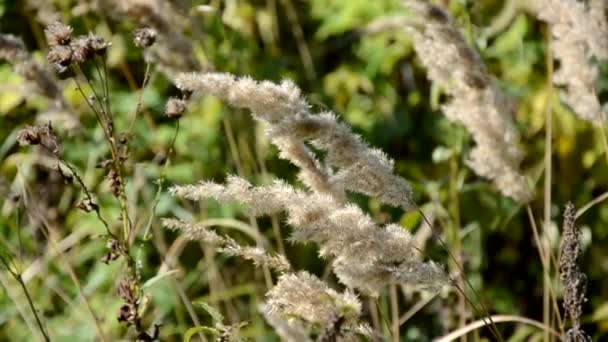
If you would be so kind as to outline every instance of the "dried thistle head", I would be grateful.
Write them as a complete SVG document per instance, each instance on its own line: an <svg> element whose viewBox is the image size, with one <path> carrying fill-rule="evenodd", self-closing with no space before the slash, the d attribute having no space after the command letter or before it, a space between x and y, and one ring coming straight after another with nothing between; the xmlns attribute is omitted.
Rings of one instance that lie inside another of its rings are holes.
<svg viewBox="0 0 608 342"><path fill-rule="evenodd" d="M70 46L72 48L73 56L73 62L78 63L83 63L91 59L96 55L101 55L105 53L109 44L106 40L101 37L91 33L86 36L81 36L76 39Z"/></svg>
<svg viewBox="0 0 608 342"><path fill-rule="evenodd" d="M55 65L61 68L64 68L68 66L72 63L72 59L73 53L71 46L56 45L51 47L47 54L47 61L51 64Z"/></svg>
<svg viewBox="0 0 608 342"><path fill-rule="evenodd" d="M50 47L59 46L65 46L70 44L72 37L73 28L60 22L54 22L46 27L44 31L48 43Z"/></svg>
<svg viewBox="0 0 608 342"><path fill-rule="evenodd" d="M156 30L152 28L146 27L136 29L133 33L134 39L134 44L138 47L143 48L147 48L151 46L155 43L157 34Z"/></svg>
<svg viewBox="0 0 608 342"><path fill-rule="evenodd" d="M96 55L103 55L106 51L107 49L110 45L110 43L100 36L97 35L92 33L88 33L90 34L87 37L87 42L89 47L93 52Z"/></svg>
<svg viewBox="0 0 608 342"><path fill-rule="evenodd" d="M77 64L83 63L92 58L94 55L93 51L90 48L88 41L88 37L80 36L75 39L70 45L72 49L72 53L73 61Z"/></svg>
<svg viewBox="0 0 608 342"><path fill-rule="evenodd" d="M187 108L187 103L185 100L175 97L171 97L167 102L165 108L165 116L171 119L178 119L182 117L185 112Z"/></svg>

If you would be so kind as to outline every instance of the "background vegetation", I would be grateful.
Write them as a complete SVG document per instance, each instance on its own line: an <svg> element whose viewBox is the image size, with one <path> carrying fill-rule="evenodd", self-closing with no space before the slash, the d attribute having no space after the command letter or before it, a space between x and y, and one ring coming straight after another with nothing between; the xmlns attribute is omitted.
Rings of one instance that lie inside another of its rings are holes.
<svg viewBox="0 0 608 342"><path fill-rule="evenodd" d="M464 129L448 121L440 112L441 90L431 85L413 51L410 37L399 29L369 35L362 28L380 16L406 13L398 1L338 0L232 0L204 2L180 0L161 5L173 28L187 36L199 67L277 81L288 77L298 84L318 110L332 109L361 136L396 160L396 172L413 183L416 200L463 263L467 278L481 291L491 312L528 317L542 322L548 308L543 299L543 269L526 207L500 195L489 182L477 177L463 164L472 141ZM216 99L204 96L193 98L172 146L177 123L163 115L166 99L179 93L160 69L152 63L149 82L142 94L142 109L135 122L126 164L126 191L134 226L140 228L130 250L146 297L145 327L160 322L160 340L181 340L190 327L214 324L203 302L222 311L227 325L247 321L240 336L262 341L278 340L257 310L268 288L262 271L245 261L220 255L201 244L188 242L160 226L160 217L179 217L194 221L223 218L229 223L217 228L245 243L254 243L250 235L231 229L241 221L259 230L274 251L284 251L295 269L308 269L337 288L341 287L311 245L292 245L276 238L288 235L288 229L277 219L250 221L238 207L176 200L165 189L172 184L194 183L202 179L222 181L227 173L237 174L261 184L277 177L295 182L295 168L280 158L261 133L262 127L244 111L230 109ZM69 110L49 111L51 101L28 90L27 81L5 62L0 67L0 244L20 274L52 340L79 341L98 339L93 315L109 340L131 339L135 335L115 318L123 301L116 293L117 280L125 271L125 262L101 263L107 251L104 227L94 214L75 209L75 203L84 196L78 187L67 183L43 151L17 146L17 132L29 123L51 121L62 142L62 158L74 166L96 196L101 211L118 230L120 208L98 163L108 158L109 152L103 132L69 76L57 75ZM563 207L570 200L579 209L608 190L608 163L602 145L602 129L579 119L555 97L553 101L552 124L550 224L541 223L546 204L543 195L547 86L546 53L547 27L522 8L512 13L502 13L503 1L445 1L438 2L449 9L504 90L517 100L513 113L526 155L522 168L535 183L535 197L529 208L554 254L558 250ZM131 13L122 13L111 1L31 0L1 0L0 5L0 32L21 36L34 59L47 67L44 27L55 19L71 25L76 33L94 32L111 42L107 54L109 93L117 130L126 131L137 108L146 67L141 50L133 45L131 32L145 22ZM597 340L608 339L608 206L601 203L587 210L577 221L583 231L582 271L588 275L588 302L584 307L583 328ZM441 336L473 319L471 309L456 292L447 290L434 295L403 287L399 295L402 340L422 341ZM28 341L40 336L21 285L4 269L0 274L0 340ZM377 222L398 222L425 243L427 255L448 265L447 253L430 234L418 213L404 213L362 196L354 198ZM386 292L376 301L365 301L364 317L381 332L389 328L381 321L391 314ZM543 333L521 324L502 324L500 332L514 340L540 339ZM598 86L600 97L606 99L608 81L605 64ZM555 268L550 270L552 288L559 292ZM476 337L492 336L482 329ZM553 313L548 320L557 327Z"/></svg>

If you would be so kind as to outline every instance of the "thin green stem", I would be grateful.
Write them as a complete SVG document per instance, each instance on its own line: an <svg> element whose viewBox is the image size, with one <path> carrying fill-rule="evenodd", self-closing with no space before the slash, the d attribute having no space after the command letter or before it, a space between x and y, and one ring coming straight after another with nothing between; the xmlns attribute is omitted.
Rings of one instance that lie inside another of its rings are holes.
<svg viewBox="0 0 608 342"><path fill-rule="evenodd" d="M140 91L138 101L137 103L135 112L131 120L129 127L129 135L132 134L132 133L137 116L138 116L142 106L143 106L143 95L150 78L150 73L151 65L150 63L146 63L146 68L144 76L144 80L142 81L142 85Z"/></svg>
<svg viewBox="0 0 608 342"><path fill-rule="evenodd" d="M143 240L150 240L149 231L151 227L156 214L157 206L159 202L161 193L162 193L163 185L166 175L166 171L170 162L170 157L173 152L174 147L175 143L179 130L179 120L176 120L176 125L174 135L171 142L161 174L158 180L158 187L154 202L143 236Z"/></svg>
<svg viewBox="0 0 608 342"><path fill-rule="evenodd" d="M21 287L27 299L28 304L34 315L37 324L43 336L45 341L49 342L51 340L44 327L37 311L34 304L30 294L20 274L16 274L14 277Z"/></svg>
<svg viewBox="0 0 608 342"><path fill-rule="evenodd" d="M479 293L478 293L464 274L464 270L448 247L446 243L439 235L433 227L433 226L424 213L416 204L416 208L425 222L430 228L435 238L437 239L448 254L449 258L454 262L462 276L463 279L481 305L483 312L482 319L485 323L485 317L489 317L489 324L486 324L496 339L503 342L504 340L493 321L485 304ZM452 283L461 293L465 297L467 301L476 312L480 311L466 295L463 289L459 287L457 283L451 278Z"/></svg>

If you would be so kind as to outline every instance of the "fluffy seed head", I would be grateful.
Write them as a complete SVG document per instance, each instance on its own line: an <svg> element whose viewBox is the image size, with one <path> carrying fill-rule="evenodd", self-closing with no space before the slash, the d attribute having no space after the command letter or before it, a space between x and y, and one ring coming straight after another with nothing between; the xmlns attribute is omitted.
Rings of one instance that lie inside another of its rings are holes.
<svg viewBox="0 0 608 342"><path fill-rule="evenodd" d="M171 97L167 102L165 108L165 116L171 119L178 119L183 116L187 108L187 102L181 98Z"/></svg>
<svg viewBox="0 0 608 342"><path fill-rule="evenodd" d="M66 46L71 42L73 29L71 27L60 22L54 22L46 27L44 31L48 43L51 48L58 45Z"/></svg>

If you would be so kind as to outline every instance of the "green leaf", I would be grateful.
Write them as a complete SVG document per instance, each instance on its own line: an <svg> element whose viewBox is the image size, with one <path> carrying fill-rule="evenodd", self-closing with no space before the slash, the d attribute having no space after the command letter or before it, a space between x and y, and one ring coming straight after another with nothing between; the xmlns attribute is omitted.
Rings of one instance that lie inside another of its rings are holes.
<svg viewBox="0 0 608 342"><path fill-rule="evenodd" d="M407 228L408 229L412 229L418 225L421 221L422 217L418 211L413 211L406 213L402 216L400 221L400 225Z"/></svg>
<svg viewBox="0 0 608 342"><path fill-rule="evenodd" d="M157 275L147 280L142 286L142 290L150 286L166 277L171 275L174 274L179 273L179 270L171 270Z"/></svg>
<svg viewBox="0 0 608 342"><path fill-rule="evenodd" d="M220 324L221 325L224 319L223 315L216 309L207 303L203 301L199 301L191 303L195 306L202 309L208 313L212 318L214 323L216 324Z"/></svg>
<svg viewBox="0 0 608 342"><path fill-rule="evenodd" d="M194 335L200 333L206 334L219 335L220 334L219 330L218 330L214 328L203 326L197 326L189 329L185 332L184 337L184 342L189 342Z"/></svg>

